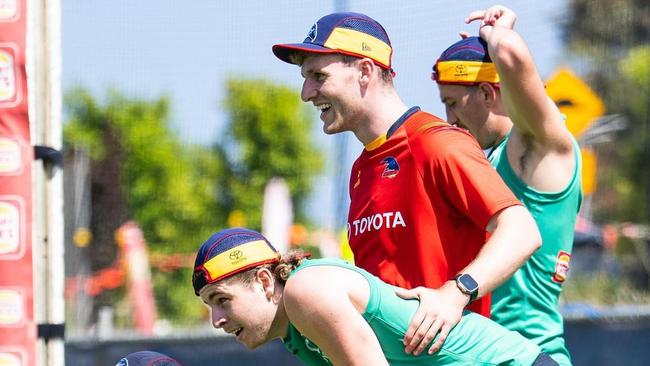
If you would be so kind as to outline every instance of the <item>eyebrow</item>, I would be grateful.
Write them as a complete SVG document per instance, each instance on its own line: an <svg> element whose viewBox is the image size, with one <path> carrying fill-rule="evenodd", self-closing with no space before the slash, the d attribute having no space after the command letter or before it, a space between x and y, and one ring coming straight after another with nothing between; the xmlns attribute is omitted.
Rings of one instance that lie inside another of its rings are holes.
<svg viewBox="0 0 650 366"><path fill-rule="evenodd" d="M211 292L207 297L207 301L202 298L204 297L201 297L203 301L206 305L210 303L215 297L220 295L223 293L217 290L213 290L215 291L211 291Z"/></svg>

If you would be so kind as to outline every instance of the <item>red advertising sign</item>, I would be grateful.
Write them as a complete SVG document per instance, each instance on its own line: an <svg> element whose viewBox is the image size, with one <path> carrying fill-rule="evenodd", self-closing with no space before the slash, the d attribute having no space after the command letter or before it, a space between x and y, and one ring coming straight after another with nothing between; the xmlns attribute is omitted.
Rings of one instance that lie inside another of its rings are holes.
<svg viewBox="0 0 650 366"><path fill-rule="evenodd" d="M33 159L33 150L30 140L30 130L28 114L25 62L26 24L26 0L0 0L0 365L35 365L36 327L34 323L33 300L33 283L31 237L32 198L31 163Z"/></svg>

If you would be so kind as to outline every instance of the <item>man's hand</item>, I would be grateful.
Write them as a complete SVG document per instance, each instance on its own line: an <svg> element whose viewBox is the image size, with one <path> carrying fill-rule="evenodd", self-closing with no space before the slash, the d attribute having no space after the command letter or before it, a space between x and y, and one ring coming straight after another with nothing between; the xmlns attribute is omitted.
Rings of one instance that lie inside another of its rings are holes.
<svg viewBox="0 0 650 366"><path fill-rule="evenodd" d="M494 27L502 27L510 29L513 29L516 21L516 14L510 9L500 5L496 5L486 10L478 10L473 12L465 19L465 23L468 24L476 20L481 20L479 31L480 37L486 40Z"/></svg>
<svg viewBox="0 0 650 366"><path fill-rule="evenodd" d="M452 328L460 321L463 311L469 300L469 295L463 294L457 287L454 281L448 281L440 288L436 290L423 287L417 287L411 290L397 289L396 294L404 299L418 299L420 304L412 319L404 338L405 352L416 356L422 353L428 344L440 333L438 338L428 351L429 355L437 352L442 346Z"/></svg>

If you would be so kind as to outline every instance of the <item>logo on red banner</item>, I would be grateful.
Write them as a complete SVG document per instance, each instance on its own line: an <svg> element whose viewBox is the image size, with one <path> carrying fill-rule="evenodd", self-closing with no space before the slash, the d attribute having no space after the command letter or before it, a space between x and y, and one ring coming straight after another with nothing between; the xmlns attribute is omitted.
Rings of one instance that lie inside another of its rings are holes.
<svg viewBox="0 0 650 366"><path fill-rule="evenodd" d="M22 163L20 151L20 146L15 140L8 138L0 137L0 175L12 175L19 174L22 170Z"/></svg>
<svg viewBox="0 0 650 366"><path fill-rule="evenodd" d="M8 348L0 348L0 366L21 366L26 365L24 351L13 350Z"/></svg>
<svg viewBox="0 0 650 366"><path fill-rule="evenodd" d="M6 44L0 44L0 107L4 107L4 108L16 106L20 101L21 94L18 93L19 85L15 70L15 55L16 53L12 45Z"/></svg>
<svg viewBox="0 0 650 366"><path fill-rule="evenodd" d="M0 0L0 21L7 21L15 19L18 13L18 5L16 0ZM1 362L0 365L4 365Z"/></svg>
<svg viewBox="0 0 650 366"><path fill-rule="evenodd" d="M10 201L18 202L17 201L8 199L8 196L0 196L0 259L14 259L21 256L22 252L21 239L21 217L19 207Z"/></svg>
<svg viewBox="0 0 650 366"><path fill-rule="evenodd" d="M0 289L0 326L5 327L10 327L21 326L24 322L24 298L21 292L15 289L3 288L5 289Z"/></svg>

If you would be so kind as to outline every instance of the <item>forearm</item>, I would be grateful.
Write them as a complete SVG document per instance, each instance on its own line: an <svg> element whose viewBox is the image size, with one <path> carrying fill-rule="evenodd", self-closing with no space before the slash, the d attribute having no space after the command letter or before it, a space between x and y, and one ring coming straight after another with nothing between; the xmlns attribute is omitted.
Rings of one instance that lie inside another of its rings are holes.
<svg viewBox="0 0 650 366"><path fill-rule="evenodd" d="M491 28L486 40L490 56L495 65L500 78L502 100L508 114L516 128L539 143L545 144L557 140L558 129L564 125L561 116L553 103L549 101L544 88L544 84L535 66L532 55L524 39L513 29L497 24Z"/></svg>
<svg viewBox="0 0 650 366"><path fill-rule="evenodd" d="M395 291L403 298L418 298L421 303L412 319L404 338L406 353L420 354L440 330L440 336L429 349L429 353L435 352L441 347L450 331L460 320L462 312L474 294L478 283L478 297L485 295L496 288L515 272L532 254L541 244L541 238L534 220L524 207L519 205L509 207L494 215L485 229L493 233L473 262L459 272L470 276L459 277L456 281L452 280L445 282L438 290L419 287L412 290L403 290Z"/></svg>
<svg viewBox="0 0 650 366"><path fill-rule="evenodd" d="M541 245L541 237L534 219L523 206L512 206L497 214L491 221L494 227L492 234L478 255L461 273L469 273L479 285L478 298L492 291L508 279L516 270L522 266Z"/></svg>

